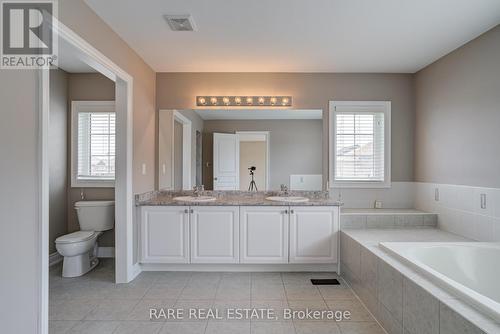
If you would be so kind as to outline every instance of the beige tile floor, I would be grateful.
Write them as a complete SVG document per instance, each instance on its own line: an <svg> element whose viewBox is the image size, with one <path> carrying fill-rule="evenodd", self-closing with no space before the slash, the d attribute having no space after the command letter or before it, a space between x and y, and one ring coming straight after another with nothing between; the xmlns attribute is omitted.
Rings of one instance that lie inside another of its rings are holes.
<svg viewBox="0 0 500 334"><path fill-rule="evenodd" d="M105 259L91 273L79 278L66 279L61 277L61 266L56 267L50 270L49 311L49 330L50 334L63 333L87 333L98 334L103 333L207 334L242 333L263 334L268 333L327 334L383 334L384 332L344 282L339 286L314 286L310 283L309 278L331 278L336 276L331 273L214 273L182 272L142 272L132 283L114 285L114 261ZM224 311L228 307L255 308L273 308L281 320L234 320L225 318L222 320L149 320L149 308L206 308L219 309L223 315ZM349 310L352 314L352 320L337 322L330 320L283 320L280 315L285 308L300 310L307 308L317 310Z"/></svg>

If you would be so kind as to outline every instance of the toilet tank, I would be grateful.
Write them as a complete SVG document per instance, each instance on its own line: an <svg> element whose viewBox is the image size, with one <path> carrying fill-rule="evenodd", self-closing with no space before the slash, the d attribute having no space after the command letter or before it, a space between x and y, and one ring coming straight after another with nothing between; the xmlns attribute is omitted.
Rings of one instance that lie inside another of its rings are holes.
<svg viewBox="0 0 500 334"><path fill-rule="evenodd" d="M75 203L75 211L76 209L79 224L82 231L106 231L111 229L114 227L115 209L115 201L79 201Z"/></svg>

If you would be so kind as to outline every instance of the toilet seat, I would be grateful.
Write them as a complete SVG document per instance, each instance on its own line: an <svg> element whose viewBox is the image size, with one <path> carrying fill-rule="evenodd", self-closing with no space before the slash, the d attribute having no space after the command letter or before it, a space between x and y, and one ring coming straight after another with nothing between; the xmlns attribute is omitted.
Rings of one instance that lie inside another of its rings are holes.
<svg viewBox="0 0 500 334"><path fill-rule="evenodd" d="M58 237L55 241L56 244L65 244L81 242L93 239L96 233L93 231L78 231L69 234Z"/></svg>

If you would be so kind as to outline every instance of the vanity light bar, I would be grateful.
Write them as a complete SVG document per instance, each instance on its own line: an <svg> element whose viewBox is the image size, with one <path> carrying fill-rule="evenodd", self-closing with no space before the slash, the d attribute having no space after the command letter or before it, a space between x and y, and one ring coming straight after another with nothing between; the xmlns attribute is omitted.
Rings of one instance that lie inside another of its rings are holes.
<svg viewBox="0 0 500 334"><path fill-rule="evenodd" d="M223 106L232 107L242 107L246 106L263 107L292 107L292 96L196 96L196 105L200 107L225 107Z"/></svg>

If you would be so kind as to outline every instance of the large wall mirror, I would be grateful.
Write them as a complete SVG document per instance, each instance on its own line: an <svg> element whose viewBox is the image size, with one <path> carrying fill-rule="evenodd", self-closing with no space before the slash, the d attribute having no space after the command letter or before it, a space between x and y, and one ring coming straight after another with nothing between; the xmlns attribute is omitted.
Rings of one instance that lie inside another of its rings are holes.
<svg viewBox="0 0 500 334"><path fill-rule="evenodd" d="M236 110L198 109L194 110L159 110L158 149L158 182L160 190L190 190L195 185L204 185L206 190L228 190L257 191L279 190L281 185L285 185L292 190L322 190L324 185L322 172L323 158L323 129L322 110L263 109L240 109Z"/></svg>

